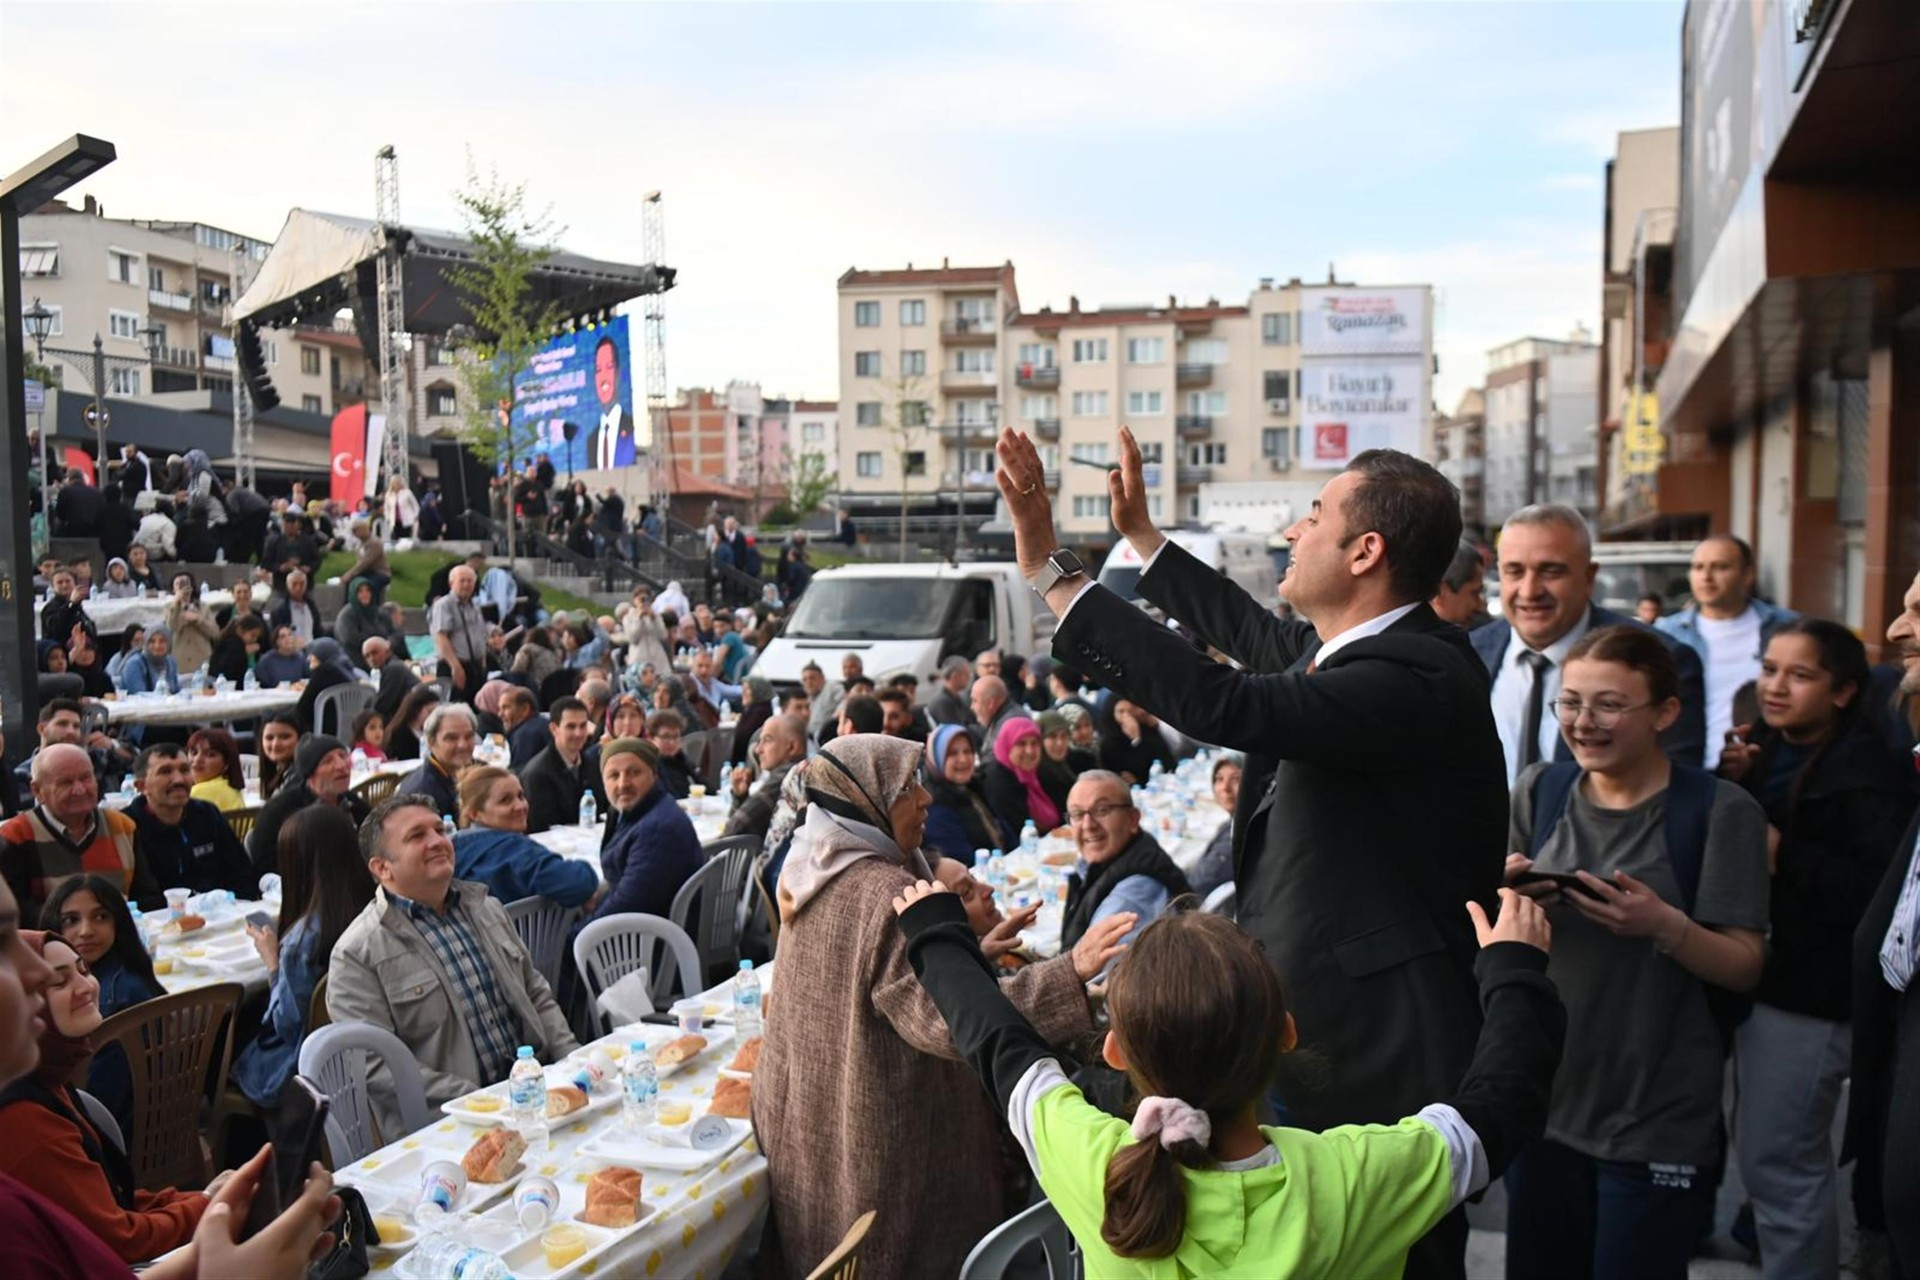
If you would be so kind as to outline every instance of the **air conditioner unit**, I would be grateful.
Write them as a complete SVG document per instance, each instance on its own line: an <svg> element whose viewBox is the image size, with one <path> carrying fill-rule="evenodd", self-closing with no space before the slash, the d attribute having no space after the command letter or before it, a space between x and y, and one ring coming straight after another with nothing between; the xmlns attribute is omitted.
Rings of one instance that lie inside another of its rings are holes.
<svg viewBox="0 0 1920 1280"><path fill-rule="evenodd" d="M1268 458L1271 471L1283 473L1290 470L1291 458L1287 455L1279 455Z"/></svg>
<svg viewBox="0 0 1920 1280"><path fill-rule="evenodd" d="M1289 406L1289 401L1285 399L1270 399L1266 401L1268 412L1275 414L1284 414L1288 412Z"/></svg>

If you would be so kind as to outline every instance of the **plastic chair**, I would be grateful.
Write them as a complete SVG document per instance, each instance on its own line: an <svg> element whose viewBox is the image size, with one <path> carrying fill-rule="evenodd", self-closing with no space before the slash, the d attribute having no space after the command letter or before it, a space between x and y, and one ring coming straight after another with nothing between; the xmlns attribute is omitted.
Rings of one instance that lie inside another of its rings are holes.
<svg viewBox="0 0 1920 1280"><path fill-rule="evenodd" d="M573 942L574 962L596 1023L611 1032L611 1020L596 1006L598 996L628 974L643 967L650 973L650 996L656 1008L666 1008L679 996L690 996L698 993L701 965L699 952L684 930L669 920L643 913L621 913L595 920L583 927Z"/></svg>
<svg viewBox="0 0 1920 1280"><path fill-rule="evenodd" d="M1218 914L1232 918L1236 908L1236 885L1230 881L1217 887L1206 896L1201 908L1205 913Z"/></svg>
<svg viewBox="0 0 1920 1280"><path fill-rule="evenodd" d="M403 776L383 771L369 777L352 788L352 793L371 807L377 805L395 792Z"/></svg>
<svg viewBox="0 0 1920 1280"><path fill-rule="evenodd" d="M1079 1280L1084 1272L1084 1259L1077 1244L1050 1202L1043 1200L999 1225L976 1245L963 1263L959 1280L998 1280L1007 1275L1012 1262L1028 1246L1037 1242L1044 1251L1048 1280Z"/></svg>
<svg viewBox="0 0 1920 1280"><path fill-rule="evenodd" d="M857 1280L861 1270L861 1249L878 1212L870 1210L856 1220L833 1251L808 1275L807 1280Z"/></svg>
<svg viewBox="0 0 1920 1280"><path fill-rule="evenodd" d="M81 734L81 742L88 742L95 732L104 733L109 731L111 722L108 708L106 704L97 700L87 699L83 703ZM42 704L48 699L43 695Z"/></svg>
<svg viewBox="0 0 1920 1280"><path fill-rule="evenodd" d="M704 983L723 982L738 962L741 907L750 884L749 871L762 842L757 836L729 837L703 845L702 852L708 861L678 889L670 909L670 919L691 937L700 955Z"/></svg>
<svg viewBox="0 0 1920 1280"><path fill-rule="evenodd" d="M309 1036L320 1028L328 1025L332 1022L326 1001L330 974L322 974L316 984L309 1006L306 1031Z"/></svg>
<svg viewBox="0 0 1920 1280"><path fill-rule="evenodd" d="M776 947L781 925L777 895L777 887L770 878L773 851L763 851L755 858L750 873L752 899L756 899L763 910L770 942Z"/></svg>
<svg viewBox="0 0 1920 1280"><path fill-rule="evenodd" d="M225 811L225 816L236 838L245 844L256 824L260 807Z"/></svg>
<svg viewBox="0 0 1920 1280"><path fill-rule="evenodd" d="M95 1046L118 1042L128 1061L132 1082L133 1114L127 1152L137 1187L150 1190L173 1186L203 1186L211 1177L200 1134L201 1106L211 1084L211 1096L218 1098L225 1094L232 1042L224 1032L236 1012L244 990L240 983L225 983L152 999L132 1006L108 1018L94 1035Z"/></svg>
<svg viewBox="0 0 1920 1280"><path fill-rule="evenodd" d="M565 907L546 896L534 895L505 905L506 914L513 923L536 969L557 993L565 955L567 938L582 913L579 907Z"/></svg>
<svg viewBox="0 0 1920 1280"><path fill-rule="evenodd" d="M126 1142L117 1120L103 1102L84 1090L72 1087L69 1092L77 1099L88 1119L114 1147L124 1155L126 1151Z"/></svg>
<svg viewBox="0 0 1920 1280"><path fill-rule="evenodd" d="M420 1067L412 1052L393 1033L370 1024L345 1021L310 1032L301 1045L297 1070L331 1099L325 1130L329 1153L335 1169L358 1160L384 1145L372 1113L368 1087L369 1056L381 1058L393 1082L405 1133L416 1132L431 1122ZM400 1139L404 1134L387 1135L386 1142Z"/></svg>
<svg viewBox="0 0 1920 1280"><path fill-rule="evenodd" d="M357 680L347 683L333 686L321 692L315 700L313 712L314 732L347 741L350 737L350 727L355 716L372 704L377 691Z"/></svg>

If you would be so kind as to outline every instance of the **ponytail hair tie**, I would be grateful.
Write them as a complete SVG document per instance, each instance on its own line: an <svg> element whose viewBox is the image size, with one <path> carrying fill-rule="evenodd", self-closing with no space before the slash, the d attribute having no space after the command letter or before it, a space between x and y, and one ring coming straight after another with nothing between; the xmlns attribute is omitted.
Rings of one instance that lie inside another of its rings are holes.
<svg viewBox="0 0 1920 1280"><path fill-rule="evenodd" d="M1162 1147L1170 1149L1182 1141L1193 1141L1204 1147L1210 1142L1211 1124L1207 1114L1190 1106L1179 1099L1153 1096L1142 1099L1132 1123L1133 1137L1143 1141L1158 1134Z"/></svg>

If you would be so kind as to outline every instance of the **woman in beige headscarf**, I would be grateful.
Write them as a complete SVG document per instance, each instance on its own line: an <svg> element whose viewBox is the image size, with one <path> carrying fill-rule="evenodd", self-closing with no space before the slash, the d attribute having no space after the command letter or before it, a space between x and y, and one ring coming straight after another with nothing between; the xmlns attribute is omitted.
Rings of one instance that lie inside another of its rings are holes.
<svg viewBox="0 0 1920 1280"><path fill-rule="evenodd" d="M752 1110L759 1142L769 1161L779 1251L791 1275L804 1275L827 1255L858 1215L878 1210L864 1250L866 1269L879 1277L956 1275L972 1245L1019 1206L1006 1205L999 1115L953 1049L946 1025L911 970L891 905L894 895L930 873L919 851L929 796L919 782L919 744L879 734L836 738L808 763L806 820L796 832L776 891L782 919L776 984L753 1090ZM1062 1044L1092 1029L1085 984L1112 955L1133 917L1116 916L1096 927L1072 954L1031 966L1006 981L1002 989L1045 1036Z"/></svg>

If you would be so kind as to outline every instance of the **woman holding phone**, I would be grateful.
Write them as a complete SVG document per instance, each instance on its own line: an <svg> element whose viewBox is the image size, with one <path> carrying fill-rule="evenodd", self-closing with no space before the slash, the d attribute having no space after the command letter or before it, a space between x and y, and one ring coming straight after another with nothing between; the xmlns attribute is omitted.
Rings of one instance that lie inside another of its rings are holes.
<svg viewBox="0 0 1920 1280"><path fill-rule="evenodd" d="M1547 907L1555 937L1549 972L1569 1011L1566 1048L1554 1086L1546 1134L1509 1168L1507 1277L1586 1275L1601 1280L1683 1278L1701 1226L1709 1220L1722 1144L1720 1109L1732 1013L1725 993L1751 991L1760 978L1768 916L1765 814L1739 787L1665 757L1658 735L1680 715L1677 665L1660 637L1642 629L1619 626L1590 631L1567 652L1553 709L1575 762L1531 766L1514 784L1510 848L1506 880ZM1536 872L1573 880L1537 880Z"/></svg>

